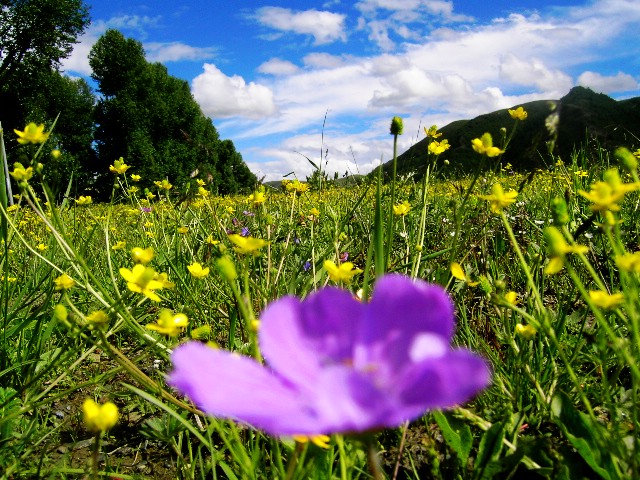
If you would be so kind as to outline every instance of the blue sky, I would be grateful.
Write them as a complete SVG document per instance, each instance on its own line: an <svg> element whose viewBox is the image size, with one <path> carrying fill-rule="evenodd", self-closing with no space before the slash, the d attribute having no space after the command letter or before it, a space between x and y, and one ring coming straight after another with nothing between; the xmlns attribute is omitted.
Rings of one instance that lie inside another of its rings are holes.
<svg viewBox="0 0 640 480"><path fill-rule="evenodd" d="M397 0L323 1L171 0L90 0L92 24L62 67L70 76L89 76L87 55L92 45L108 27L142 42L149 60L163 62L172 75L187 80L204 113L211 117L221 136L232 140L253 172L272 181L293 171L302 180L312 169L305 156L317 162L322 155L329 173L366 173L391 155L390 119L396 114L404 118L405 132L399 144L402 150L424 137L420 127L445 124L537 99L558 99L578 84L620 99L640 95L640 0L491 0Z"/></svg>

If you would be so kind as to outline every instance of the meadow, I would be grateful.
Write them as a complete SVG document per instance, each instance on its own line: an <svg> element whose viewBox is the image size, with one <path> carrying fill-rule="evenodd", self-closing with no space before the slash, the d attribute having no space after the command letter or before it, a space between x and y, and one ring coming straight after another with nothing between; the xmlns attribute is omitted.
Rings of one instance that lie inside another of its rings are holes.
<svg viewBox="0 0 640 480"><path fill-rule="evenodd" d="M2 256L0 263L0 478L363 479L640 478L640 338L639 151L578 150L569 158L554 157L548 168L525 173L514 172L499 160L511 137L494 131L472 142L484 168L471 175L449 177L445 160L448 145L434 127L427 130L429 161L426 176L382 179L374 174L353 188L288 180L279 188L259 186L250 195L218 197L209 192L206 179L194 178L184 190L157 178L155 190L143 191L125 159L114 160L111 202L97 203L89 196L67 194L57 202L45 183L49 154L46 133L35 125L17 133L32 160L29 166L7 160L16 191L8 193L3 175L0 189ZM337 366L374 379L369 404L354 391L350 378L331 373L332 383L315 385L332 366L315 365L297 329L307 320L323 334L322 353L332 357L333 328L338 344L360 334L348 331L354 315L378 322L392 322L394 340L412 350L389 355L415 363L412 331L424 316L435 323L419 333L421 361L437 363L424 382L371 421L362 418L404 387L403 365L386 358L360 369L356 353ZM358 402L359 413L317 426L309 419L305 407L286 396L307 389L345 412ZM446 297L455 304L455 334L438 333L452 321ZM460 368L441 364L455 352L467 355ZM264 364L292 375L276 385ZM504 120L512 128L527 117L520 108ZM209 371L209 352L227 368ZM422 410L405 410L416 390ZM401 121L394 117L391 140L401 133Z"/></svg>

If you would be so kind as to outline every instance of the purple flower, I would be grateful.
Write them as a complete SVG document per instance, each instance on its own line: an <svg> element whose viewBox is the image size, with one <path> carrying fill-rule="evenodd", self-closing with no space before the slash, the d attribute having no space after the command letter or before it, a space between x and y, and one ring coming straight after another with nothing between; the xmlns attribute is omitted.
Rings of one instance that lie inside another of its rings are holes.
<svg viewBox="0 0 640 480"><path fill-rule="evenodd" d="M348 261L349 255L349 253L345 251L340 254L340 258L339 256L341 262L345 262Z"/></svg>
<svg viewBox="0 0 640 480"><path fill-rule="evenodd" d="M152 208L150 207L140 207L140 210L145 213L148 213L152 211Z"/></svg>
<svg viewBox="0 0 640 480"><path fill-rule="evenodd" d="M305 261L303 265L303 269L306 273L307 272L311 269L312 265L310 261Z"/></svg>
<svg viewBox="0 0 640 480"><path fill-rule="evenodd" d="M243 227L240 234L243 237L248 237L250 235L250 231L247 227Z"/></svg>
<svg viewBox="0 0 640 480"><path fill-rule="evenodd" d="M215 349L198 342L190 342L176 348L172 356L174 368L167 382L186 395L208 414L244 422L274 435L349 433L396 426L422 415L428 409L449 407L467 400L489 384L490 374L487 363L471 351L450 346L454 328L454 311L452 303L443 288L397 275L387 275L377 282L370 303L360 303L350 292L332 287L324 288L302 300L289 296L273 302L262 312L259 343L268 367L250 358Z"/></svg>
<svg viewBox="0 0 640 480"><path fill-rule="evenodd" d="M243 215L251 217L255 216L255 213L253 213L247 210L242 211Z"/></svg>

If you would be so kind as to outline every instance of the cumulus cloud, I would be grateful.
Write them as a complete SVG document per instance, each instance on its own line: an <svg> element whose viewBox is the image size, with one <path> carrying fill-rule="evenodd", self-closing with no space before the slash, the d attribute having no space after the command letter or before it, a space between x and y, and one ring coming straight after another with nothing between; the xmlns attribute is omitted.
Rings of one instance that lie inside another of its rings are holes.
<svg viewBox="0 0 640 480"><path fill-rule="evenodd" d="M232 117L237 116L255 119L267 117L275 113L276 109L272 91L266 86L252 82L246 83L244 79L237 75L227 76L214 65L205 63L204 72L196 77L192 83L192 93L206 115L216 118Z"/></svg>
<svg viewBox="0 0 640 480"><path fill-rule="evenodd" d="M144 49L148 60L152 62L171 62L188 60L193 61L208 59L215 56L215 49L208 47L195 47L179 42L162 43L156 42L144 43Z"/></svg>
<svg viewBox="0 0 640 480"><path fill-rule="evenodd" d="M528 58L522 59L511 53L503 57L499 69L501 77L506 80L515 84L525 86L533 86L543 91L556 92L565 92L573 86L573 82L570 76L558 69L549 69L542 60L537 58Z"/></svg>
<svg viewBox="0 0 640 480"><path fill-rule="evenodd" d="M260 65L257 69L258 72L277 76L282 75L289 75L294 73L298 71L298 67L293 63L289 61L278 58L272 58Z"/></svg>
<svg viewBox="0 0 640 480"><path fill-rule="evenodd" d="M298 34L313 36L316 45L328 44L338 40L345 41L347 37L345 27L345 23L346 15L325 11L321 11L313 9L302 11L293 11L287 8L275 7L264 7L257 10L256 15L257 20L262 24L281 32L290 32Z"/></svg>
<svg viewBox="0 0 640 480"><path fill-rule="evenodd" d="M589 71L585 71L577 78L577 84L583 86L588 87L595 91L605 93L612 93L625 92L640 89L640 83L633 76L619 71L616 75L608 76L604 76L596 72Z"/></svg>

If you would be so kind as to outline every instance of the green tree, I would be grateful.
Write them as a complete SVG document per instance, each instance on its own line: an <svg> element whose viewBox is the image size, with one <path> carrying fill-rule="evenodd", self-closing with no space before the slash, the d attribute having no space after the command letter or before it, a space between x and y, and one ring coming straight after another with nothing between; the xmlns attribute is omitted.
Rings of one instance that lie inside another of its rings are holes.
<svg viewBox="0 0 640 480"><path fill-rule="evenodd" d="M142 186L152 186L153 181L165 178L180 187L188 183L194 174L206 179L221 193L231 193L243 188L250 188L256 181L229 140L221 143L217 132L210 120L204 116L191 94L188 83L168 74L166 67L158 63L147 63L142 46L138 41L126 38L116 30L108 30L93 47L89 58L94 77L103 96L96 107L96 142L102 171L107 172L110 163L121 156L143 179Z"/></svg>
<svg viewBox="0 0 640 480"><path fill-rule="evenodd" d="M72 80L61 75L58 71L60 60L69 56L77 39L89 22L88 9L83 0L0 0L0 106L0 121L6 133L21 129L29 122L48 123L61 114L50 143L64 152L58 159L47 159L46 172L53 184L66 186L72 172L78 172L76 179L83 177L80 173L83 165L92 161L92 112L94 99L88 84L81 80ZM23 150L8 134L6 143L7 153L12 161L22 160Z"/></svg>
<svg viewBox="0 0 640 480"><path fill-rule="evenodd" d="M89 23L88 8L82 0L1 0L0 5L0 85L7 85L14 74L21 71L33 74L57 68L61 59L68 57L78 36Z"/></svg>

